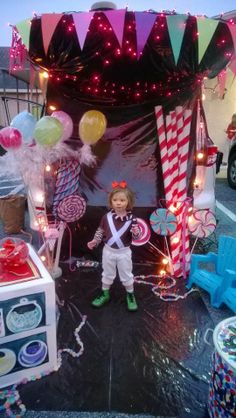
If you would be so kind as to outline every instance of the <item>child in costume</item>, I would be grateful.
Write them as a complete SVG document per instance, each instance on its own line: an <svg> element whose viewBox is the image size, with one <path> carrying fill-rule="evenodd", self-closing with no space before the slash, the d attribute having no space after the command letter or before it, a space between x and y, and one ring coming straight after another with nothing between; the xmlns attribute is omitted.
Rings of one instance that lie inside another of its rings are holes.
<svg viewBox="0 0 236 418"><path fill-rule="evenodd" d="M236 134L236 114L233 114L232 117L232 119L229 125L228 126L226 131L228 139L231 140L233 139Z"/></svg>
<svg viewBox="0 0 236 418"><path fill-rule="evenodd" d="M120 279L126 290L126 298L128 311L137 311L137 303L134 294L134 280L132 270L132 264L130 244L133 238L138 239L141 232L136 219L131 212L134 204L134 194L127 186L125 180L119 183L115 182L112 183L112 190L108 199L111 210L102 217L100 224L92 240L87 245L90 250L103 241L105 245L103 249L102 262L103 271L102 276L102 290L100 295L91 302L94 307L101 307L110 300L110 294L109 290L116 276L116 267L117 267Z"/></svg>
<svg viewBox="0 0 236 418"><path fill-rule="evenodd" d="M232 117L231 121L226 130L227 137L225 146L225 150L223 158L224 162L225 163L227 164L228 157L232 142L232 141L236 136L236 114L233 114Z"/></svg>

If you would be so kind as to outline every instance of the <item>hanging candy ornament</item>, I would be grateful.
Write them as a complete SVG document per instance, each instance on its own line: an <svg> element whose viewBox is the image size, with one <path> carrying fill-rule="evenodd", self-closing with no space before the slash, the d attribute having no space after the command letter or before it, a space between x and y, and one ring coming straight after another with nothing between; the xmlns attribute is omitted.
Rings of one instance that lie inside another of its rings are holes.
<svg viewBox="0 0 236 418"><path fill-rule="evenodd" d="M188 223L189 230L192 235L197 237L200 238L205 238L212 234L214 231L216 227L216 219L214 214L211 210L207 209L202 209L204 210L194 210L192 214L189 218Z"/></svg>
<svg viewBox="0 0 236 418"><path fill-rule="evenodd" d="M79 123L79 135L81 140L84 144L91 145L95 144L104 134L106 129L107 123L106 117L105 116L102 112L94 110L91 110L84 113Z"/></svg>
<svg viewBox="0 0 236 418"><path fill-rule="evenodd" d="M72 136L73 128L73 122L71 118L66 112L62 111L54 111L51 116L55 118L60 121L63 127L63 134L61 138L61 141L64 141L68 139Z"/></svg>
<svg viewBox="0 0 236 418"><path fill-rule="evenodd" d="M154 211L150 216L150 223L151 227L155 233L159 234L157 235L168 236L174 234L177 228L177 219L175 215L171 212L168 210L164 208L159 208Z"/></svg>
<svg viewBox="0 0 236 418"><path fill-rule="evenodd" d="M78 220L84 215L86 208L86 202L84 198L82 196L78 195L71 195L67 197L66 197L62 200L60 202L57 208L57 214L60 219L68 223L73 222Z"/></svg>
<svg viewBox="0 0 236 418"><path fill-rule="evenodd" d="M19 130L15 128L11 127L6 127L0 130L0 145L6 150L15 150L21 147L22 143L22 136Z"/></svg>
<svg viewBox="0 0 236 418"><path fill-rule="evenodd" d="M61 122L57 119L53 117L49 116L43 116L36 124L34 133L34 137L37 143L44 147L51 147L55 145L61 138L63 134L63 127Z"/></svg>
<svg viewBox="0 0 236 418"><path fill-rule="evenodd" d="M35 117L30 113L25 110L14 117L11 122L10 126L15 128L19 130L21 132L23 141L27 144L31 142L33 138L33 135L35 127L37 121Z"/></svg>
<svg viewBox="0 0 236 418"><path fill-rule="evenodd" d="M137 218L137 222L139 227L140 227L141 232L139 238L137 239L132 238L132 245L139 246L146 244L149 240L151 235L151 231L148 225L143 219L139 218Z"/></svg>

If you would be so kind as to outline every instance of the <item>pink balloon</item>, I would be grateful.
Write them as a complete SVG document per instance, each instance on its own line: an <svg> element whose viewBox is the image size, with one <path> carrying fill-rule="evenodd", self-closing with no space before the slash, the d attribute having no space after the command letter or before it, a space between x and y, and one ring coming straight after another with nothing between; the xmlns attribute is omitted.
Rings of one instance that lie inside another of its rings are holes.
<svg viewBox="0 0 236 418"><path fill-rule="evenodd" d="M2 147L6 150L13 149L17 149L21 147L22 143L22 135L18 129L14 128L9 126L10 127L6 127L0 130L0 143Z"/></svg>
<svg viewBox="0 0 236 418"><path fill-rule="evenodd" d="M62 123L63 127L63 134L61 140L62 141L64 141L70 138L72 134L73 130L73 122L71 118L66 112L62 111L55 111L50 115L53 117L57 119Z"/></svg>

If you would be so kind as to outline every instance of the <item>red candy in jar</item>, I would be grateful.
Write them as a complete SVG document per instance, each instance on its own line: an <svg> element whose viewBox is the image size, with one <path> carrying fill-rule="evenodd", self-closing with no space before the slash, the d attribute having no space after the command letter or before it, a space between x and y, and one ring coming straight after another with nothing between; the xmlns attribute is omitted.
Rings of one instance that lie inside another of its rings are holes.
<svg viewBox="0 0 236 418"><path fill-rule="evenodd" d="M18 238L6 238L1 240L0 241L0 263L4 265L5 267L14 266L19 266L25 263L29 254L29 250L27 244L22 240Z"/></svg>

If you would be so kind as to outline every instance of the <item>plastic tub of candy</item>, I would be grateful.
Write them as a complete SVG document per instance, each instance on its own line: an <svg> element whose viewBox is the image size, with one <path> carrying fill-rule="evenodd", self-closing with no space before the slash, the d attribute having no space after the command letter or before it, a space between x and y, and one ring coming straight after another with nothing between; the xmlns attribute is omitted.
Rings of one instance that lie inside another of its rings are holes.
<svg viewBox="0 0 236 418"><path fill-rule="evenodd" d="M215 348L212 359L212 371L210 383L208 402L208 411L211 418L220 417L226 418L236 416L236 316L227 319L219 323L215 329L213 335L213 340Z"/></svg>

